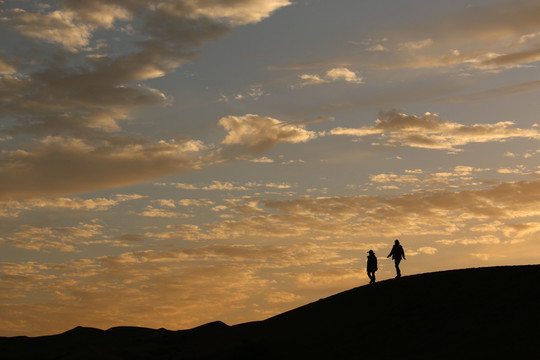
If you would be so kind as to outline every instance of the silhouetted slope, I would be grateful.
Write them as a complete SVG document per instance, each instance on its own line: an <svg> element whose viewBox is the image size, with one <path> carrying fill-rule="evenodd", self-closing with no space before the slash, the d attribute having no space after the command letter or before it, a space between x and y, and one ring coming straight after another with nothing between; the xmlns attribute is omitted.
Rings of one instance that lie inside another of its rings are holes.
<svg viewBox="0 0 540 360"><path fill-rule="evenodd" d="M182 331L157 330L128 327L113 328L106 331L79 327L59 335L33 338L20 337L0 339L0 358L5 359L352 359L515 359L526 356L534 358L539 357L540 321L540 265L455 270L410 276L360 287L332 296L262 321L229 326L217 321L194 329Z"/></svg>

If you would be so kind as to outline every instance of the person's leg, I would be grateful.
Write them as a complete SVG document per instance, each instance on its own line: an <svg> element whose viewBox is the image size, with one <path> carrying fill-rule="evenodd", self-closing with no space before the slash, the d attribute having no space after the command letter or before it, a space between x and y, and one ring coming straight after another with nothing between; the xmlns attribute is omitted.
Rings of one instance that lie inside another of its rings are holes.
<svg viewBox="0 0 540 360"><path fill-rule="evenodd" d="M401 274L399 266L401 259L395 259L395 263L396 273L397 277L401 277Z"/></svg>

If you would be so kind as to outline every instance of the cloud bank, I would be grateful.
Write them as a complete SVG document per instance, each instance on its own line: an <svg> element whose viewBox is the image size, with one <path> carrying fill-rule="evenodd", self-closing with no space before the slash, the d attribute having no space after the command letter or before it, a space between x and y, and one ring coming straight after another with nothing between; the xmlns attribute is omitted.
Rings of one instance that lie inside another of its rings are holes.
<svg viewBox="0 0 540 360"><path fill-rule="evenodd" d="M7 138L13 139L6 151L0 153L1 199L64 195L143 182L181 171L199 169L203 166L224 160L217 153L205 154L218 160L202 159L205 146L197 140L187 140L178 134L175 140L154 141L125 134L122 124L129 120L135 110L146 106L170 104L174 99L144 82L164 76L196 57L204 44L228 34L233 27L260 22L278 9L291 4L288 0L242 0L238 1L212 0L195 0L155 1L123 0L110 3L95 0L83 1L62 0L57 2L27 3L18 8L10 2L0 12L0 25L4 34L16 38L34 50L32 54L12 45L9 55L0 53L0 117L6 125L0 131ZM289 137L282 141L293 141L295 130L291 127L273 135L277 144L288 130ZM29 134L34 136L34 141L23 144L17 140L27 139ZM234 136L232 131L226 143L231 142Z"/></svg>

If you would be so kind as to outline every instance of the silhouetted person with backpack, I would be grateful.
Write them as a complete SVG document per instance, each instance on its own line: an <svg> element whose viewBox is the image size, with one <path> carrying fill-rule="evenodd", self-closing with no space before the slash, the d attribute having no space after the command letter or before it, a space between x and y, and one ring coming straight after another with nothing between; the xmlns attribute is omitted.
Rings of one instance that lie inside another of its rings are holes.
<svg viewBox="0 0 540 360"><path fill-rule="evenodd" d="M369 254L367 257L367 272L368 276L370 279L370 284L376 283L375 282L375 273L378 269L377 264L377 259L373 250L369 250Z"/></svg>
<svg viewBox="0 0 540 360"><path fill-rule="evenodd" d="M396 239L393 247L390 253L387 257L391 256L395 263L396 273L397 274L396 278L402 277L401 276L401 272L399 268L399 265L402 259L406 260L404 251L402 246L400 245L399 240Z"/></svg>

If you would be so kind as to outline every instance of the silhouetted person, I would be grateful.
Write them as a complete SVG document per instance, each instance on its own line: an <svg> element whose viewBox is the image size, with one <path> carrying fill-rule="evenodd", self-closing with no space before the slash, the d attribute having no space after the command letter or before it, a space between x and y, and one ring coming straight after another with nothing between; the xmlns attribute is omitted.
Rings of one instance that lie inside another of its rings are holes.
<svg viewBox="0 0 540 360"><path fill-rule="evenodd" d="M376 283L375 282L375 273L378 269L377 264L377 259L373 250L369 250L369 254L367 257L367 272L368 276L370 279L370 284Z"/></svg>
<svg viewBox="0 0 540 360"><path fill-rule="evenodd" d="M390 253L387 257L393 256L392 257L393 261L394 260L396 271L397 276L395 277L397 278L401 277L401 272L399 268L399 265L402 259L406 260L404 251L402 246L400 245L399 240L396 239L393 247Z"/></svg>

